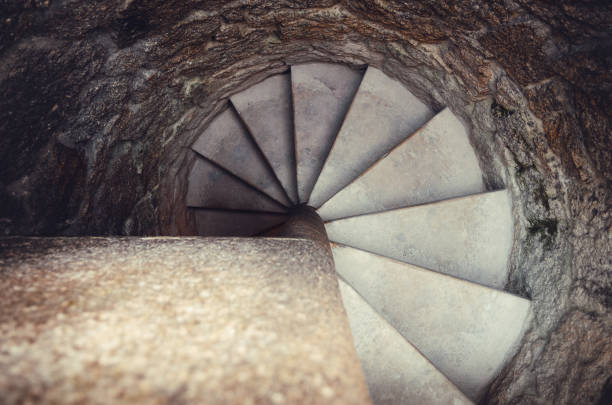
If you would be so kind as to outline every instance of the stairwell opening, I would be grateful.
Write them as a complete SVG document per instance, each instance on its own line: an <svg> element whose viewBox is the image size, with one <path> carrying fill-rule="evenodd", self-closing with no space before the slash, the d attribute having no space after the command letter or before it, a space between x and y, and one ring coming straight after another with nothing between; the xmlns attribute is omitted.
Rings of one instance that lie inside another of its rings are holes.
<svg viewBox="0 0 612 405"><path fill-rule="evenodd" d="M318 61L377 67L402 83L437 113L446 105L466 124L489 190L507 187L513 194L515 225L513 254L507 290L532 299L536 318L516 358L492 386L486 399L492 403L547 401L558 403L597 403L605 386L610 347L606 317L609 310L609 191L610 171L609 113L610 75L606 64L609 47L609 7L604 3L577 2L572 10L560 4L518 1L491 3L324 1L289 4L264 1L220 3L174 2L161 5L146 1L121 2L104 1L97 4L49 2L9 6L3 20L0 79L7 95L2 102L3 125L1 199L3 208L1 225L3 234L74 235L109 234L140 235L193 235L193 220L185 208L186 178L195 158L185 152L232 95L298 63ZM131 25L133 15L141 16Z"/></svg>
<svg viewBox="0 0 612 405"><path fill-rule="evenodd" d="M401 377L401 388L394 383L409 365L398 361L416 348L425 356L415 355L415 364L431 361L434 369L423 373L441 377L421 385L433 384L440 391L460 401L480 400L489 382L513 355L528 318L529 302L501 292L505 286L513 231L508 191L487 191L483 173L463 124L447 107L436 113L396 80L370 65L365 70L334 63L304 63L291 65L289 72L273 75L229 97L228 106L196 131L199 137L185 153L197 158L187 174L184 204L197 234L204 236L280 236L296 233L305 204L330 235L333 253L356 346L374 403L390 397L397 403L428 398L414 384L415 378ZM426 302L432 319L454 312L454 345L447 341L431 342L440 325L416 315ZM482 325L471 323L475 303L488 290L505 308L480 307ZM370 335L359 331L363 322L379 324L383 344L370 349ZM388 363L369 356L373 349L390 358ZM393 293L397 287L417 300L412 302ZM445 293L455 297L456 306L446 307ZM444 292L430 287L451 280ZM382 307L376 304L385 297L395 297ZM473 304L462 303L464 294L472 296ZM404 308L399 312L389 311L387 307ZM480 327L470 340L463 338ZM417 330L429 331L426 339ZM412 394L405 395L408 385Z"/></svg>

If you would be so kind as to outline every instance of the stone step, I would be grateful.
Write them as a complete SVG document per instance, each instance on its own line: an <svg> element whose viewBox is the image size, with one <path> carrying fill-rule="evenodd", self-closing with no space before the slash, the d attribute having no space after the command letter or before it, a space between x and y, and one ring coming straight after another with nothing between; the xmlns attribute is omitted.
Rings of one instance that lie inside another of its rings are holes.
<svg viewBox="0 0 612 405"><path fill-rule="evenodd" d="M259 149L234 109L230 107L215 117L192 146L193 149L202 155L276 200L287 206L291 204L276 177Z"/></svg>
<svg viewBox="0 0 612 405"><path fill-rule="evenodd" d="M326 223L326 229L330 240L426 268L444 273L495 288L503 288L506 281L509 255L512 247L513 225L509 195L505 190L497 191L423 205L337 220Z"/></svg>
<svg viewBox="0 0 612 405"><path fill-rule="evenodd" d="M339 279L340 289L349 320L356 350L361 362L372 401L374 405L411 404L417 405L462 404L473 404L470 400L412 345L368 305L351 286Z"/></svg>
<svg viewBox="0 0 612 405"><path fill-rule="evenodd" d="M332 248L337 272L381 315L472 400L478 401L491 381L516 351L530 313L530 301L513 295L363 251L348 247L336 245ZM359 331L353 335L377 333L372 325L358 325L354 322ZM351 306L346 304L352 328ZM364 350L357 346L358 355Z"/></svg>
<svg viewBox="0 0 612 405"><path fill-rule="evenodd" d="M288 216L283 214L258 212L213 210L205 209L194 209L194 214L198 235L203 236L239 236L243 237L254 236L276 227L283 223L287 220Z"/></svg>
<svg viewBox="0 0 612 405"><path fill-rule="evenodd" d="M192 207L259 211L274 212L284 212L285 208L279 203L255 189L240 179L204 158L198 157L188 177L188 190L186 200L187 206Z"/></svg>
<svg viewBox="0 0 612 405"><path fill-rule="evenodd" d="M292 202L297 202L296 168L295 161L293 116L291 96L291 81L289 73L272 76L261 82L231 97L231 101L268 161Z"/></svg>
<svg viewBox="0 0 612 405"><path fill-rule="evenodd" d="M448 108L438 114L424 126L396 147L392 151L328 201L317 211L324 220L334 219L404 207L483 192L485 188L476 155L470 144L465 128Z"/></svg>
<svg viewBox="0 0 612 405"><path fill-rule="evenodd" d="M314 185L359 85L364 72L352 69L345 65L328 63L309 63L291 66L291 72L295 133L298 195L301 203L307 202Z"/></svg>
<svg viewBox="0 0 612 405"><path fill-rule="evenodd" d="M386 153L429 120L434 114L432 110L420 101L400 83L388 77L379 70L369 67L366 72L342 126L311 194L309 205L318 208L330 198L363 172Z"/></svg>

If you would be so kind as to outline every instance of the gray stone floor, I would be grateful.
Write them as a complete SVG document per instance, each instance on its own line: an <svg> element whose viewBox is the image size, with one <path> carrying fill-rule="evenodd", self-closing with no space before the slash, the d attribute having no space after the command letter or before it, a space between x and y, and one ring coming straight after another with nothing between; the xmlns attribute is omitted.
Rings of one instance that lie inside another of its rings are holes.
<svg viewBox="0 0 612 405"><path fill-rule="evenodd" d="M285 205L291 205L284 191L255 142L233 108L230 106L210 123L192 146L194 150L212 160L220 166Z"/></svg>
<svg viewBox="0 0 612 405"><path fill-rule="evenodd" d="M340 281L340 288L349 319L355 343L374 403L384 405L402 404L411 405L431 405L442 404L463 405L472 403L463 393L394 328L387 322L347 283Z"/></svg>
<svg viewBox="0 0 612 405"><path fill-rule="evenodd" d="M325 225L331 241L337 242L484 285L502 289L505 284L508 270L508 259L512 245L512 221L509 197L506 191L502 190L412 207L404 208L332 221Z"/></svg>
<svg viewBox="0 0 612 405"><path fill-rule="evenodd" d="M231 97L231 101L269 162L289 197L294 203L298 202L297 192L294 144L294 131L291 95L291 80L288 73L271 77L260 83L249 88L242 92Z"/></svg>
<svg viewBox="0 0 612 405"><path fill-rule="evenodd" d="M477 158L471 146L464 125L446 108L400 144L322 206L318 211L324 220L329 220L421 204L483 192L485 188Z"/></svg>
<svg viewBox="0 0 612 405"><path fill-rule="evenodd" d="M362 79L363 72L351 69L347 65L324 63L294 65L291 68L292 92L294 113L298 193L300 198L300 202L306 203L317 179Z"/></svg>
<svg viewBox="0 0 612 405"><path fill-rule="evenodd" d="M336 193L365 171L376 161L434 116L433 111L419 100L406 88L377 69L369 67L366 72L325 163L309 200L309 205L318 208Z"/></svg>
<svg viewBox="0 0 612 405"><path fill-rule="evenodd" d="M186 201L188 206L195 207L220 209L251 210L269 212L285 212L286 208L276 201L251 186L239 178L213 164L207 160L198 157L192 168L188 178L189 186Z"/></svg>
<svg viewBox="0 0 612 405"><path fill-rule="evenodd" d="M353 248L337 245L333 249L337 271L352 288L356 289L368 304L441 372L469 397L474 400L481 398L484 391L506 361L516 353L517 346L530 319L530 302L514 295ZM427 376L432 374L424 370L423 375ZM355 330L355 322L351 322L352 329ZM388 380L393 381L392 375L388 375ZM346 307L349 314L352 308ZM420 382L425 384L425 378Z"/></svg>

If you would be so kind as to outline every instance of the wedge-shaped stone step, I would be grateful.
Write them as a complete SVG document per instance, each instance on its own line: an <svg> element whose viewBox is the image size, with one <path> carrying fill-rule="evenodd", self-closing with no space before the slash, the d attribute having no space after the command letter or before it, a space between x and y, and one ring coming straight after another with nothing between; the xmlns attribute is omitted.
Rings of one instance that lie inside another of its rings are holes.
<svg viewBox="0 0 612 405"><path fill-rule="evenodd" d="M457 388L393 328L372 309L350 286L340 280L339 285L351 328L357 353L360 359L370 394L374 405L410 405L473 404Z"/></svg>
<svg viewBox="0 0 612 405"><path fill-rule="evenodd" d="M328 220L387 210L483 192L485 188L476 156L470 144L465 128L449 109L444 109L419 130L396 147L388 154L349 185L333 197L317 211L324 220Z"/></svg>
<svg viewBox="0 0 612 405"><path fill-rule="evenodd" d="M256 235L278 226L287 220L288 216L281 214L267 213L259 212L231 211L200 209L194 209L194 213L198 235L203 236L242 236L247 237Z"/></svg>
<svg viewBox="0 0 612 405"><path fill-rule="evenodd" d="M296 168L295 163L293 117L291 95L291 80L288 73L272 76L242 92L231 97L231 101L273 169L288 195L293 202L297 202Z"/></svg>
<svg viewBox="0 0 612 405"><path fill-rule="evenodd" d="M509 196L505 190L501 190L419 206L342 219L326 223L326 229L330 240L423 267L496 288L503 288L506 280L509 254L512 246L513 226Z"/></svg>
<svg viewBox="0 0 612 405"><path fill-rule="evenodd" d="M528 300L500 291L345 246L334 246L333 253L337 271L365 300L472 400L479 400L487 386L516 351L530 313L530 304ZM347 312L352 313L348 305Z"/></svg>
<svg viewBox="0 0 612 405"><path fill-rule="evenodd" d="M196 142L192 145L192 149L209 159L233 174L285 205L291 205L283 189L257 146L233 108L228 108L217 116L213 120L203 132Z"/></svg>
<svg viewBox="0 0 612 405"><path fill-rule="evenodd" d="M291 66L291 74L294 114L297 172L298 195L301 203L307 202L325 160L361 81L363 73L340 64L320 63L311 63Z"/></svg>
<svg viewBox="0 0 612 405"><path fill-rule="evenodd" d="M432 110L420 101L400 83L388 77L377 69L369 67L366 72L338 135L329 154L309 200L309 205L318 208L330 198L368 168L377 160L426 122L434 115Z"/></svg>
<svg viewBox="0 0 612 405"><path fill-rule="evenodd" d="M279 203L248 185L238 178L205 159L198 157L189 175L188 182L188 190L186 202L189 207L197 207L221 209L247 210L273 212L284 212L285 208Z"/></svg>

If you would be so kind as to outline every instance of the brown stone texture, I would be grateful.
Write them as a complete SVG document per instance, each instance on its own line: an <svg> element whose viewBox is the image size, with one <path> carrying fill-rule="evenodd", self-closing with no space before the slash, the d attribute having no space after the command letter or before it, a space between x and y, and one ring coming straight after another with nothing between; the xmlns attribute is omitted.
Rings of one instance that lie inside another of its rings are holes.
<svg viewBox="0 0 612 405"><path fill-rule="evenodd" d="M330 253L310 240L253 239L159 238L0 238L0 287L3 291L0 308L0 404L38 403L98 403L307 404L369 404L369 397L342 303Z"/></svg>
<svg viewBox="0 0 612 405"><path fill-rule="evenodd" d="M551 69L543 49L549 37L544 33L540 33L534 28L526 24L517 24L502 27L497 30L489 32L479 38L480 42L507 71L510 77L522 85L527 85L551 77Z"/></svg>
<svg viewBox="0 0 612 405"><path fill-rule="evenodd" d="M0 5L0 202L0 233L10 235L126 235L193 234L193 219L185 208L185 174L193 160L184 152L229 96L297 62L329 61L361 66L368 64L405 83L411 91L437 111L447 106L467 124L489 188L509 187L515 207L515 246L507 289L532 300L536 318L520 352L491 388L487 401L502 404L593 404L609 402L611 365L599 372L612 328L609 317L611 288L610 195L612 176L611 107L612 3L604 0L354 0L288 1L114 0L86 1L30 0ZM580 342L586 336L599 343L586 346Z"/></svg>

